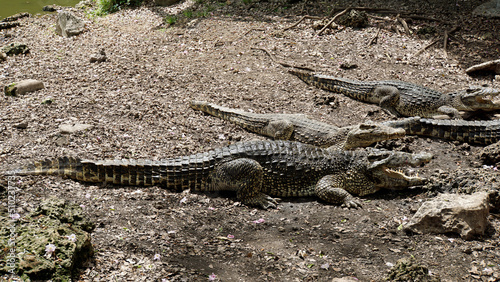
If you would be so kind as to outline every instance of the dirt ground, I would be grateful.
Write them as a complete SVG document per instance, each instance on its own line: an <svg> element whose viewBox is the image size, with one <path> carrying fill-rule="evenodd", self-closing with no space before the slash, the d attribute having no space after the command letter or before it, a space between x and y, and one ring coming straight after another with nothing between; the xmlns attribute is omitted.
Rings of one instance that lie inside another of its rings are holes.
<svg viewBox="0 0 500 282"><path fill-rule="evenodd" d="M0 65L0 86L24 79L37 79L44 82L45 89L19 97L0 96L0 160L2 170L35 160L68 155L91 159L115 159L130 158L159 159L200 152L241 140L264 139L228 123L189 109L189 102L195 99L260 113L304 113L312 118L340 126L394 119L378 108L311 87L287 73L287 69L271 61L265 52L251 48L265 48L279 60L301 66L308 66L322 73L363 80L404 80L445 92L483 84L500 88L499 81L490 76L468 77L463 70L474 64L498 58L500 43L500 20L472 17L470 11L484 1L340 1L330 2L302 1L235 1L195 4L192 15L182 11L173 26L164 25L161 19L176 9L146 6L133 10L124 10L102 18L88 18L82 11L75 12L86 19L86 32L69 40L54 34L55 14L22 19L20 27L0 32L0 46L12 42L25 42L31 50L30 55L11 57ZM98 225L91 237L97 256L80 274L78 281L300 281L329 281L337 277L354 277L360 281L382 281L399 259L413 257L430 270L430 277L444 281L500 281L500 218L495 212L490 215L491 227L483 237L465 241L453 234L433 235L406 234L397 227L412 216L424 200L441 192L466 192L487 186L498 189L498 172L482 164L477 155L482 148L434 139L411 137L384 142L376 146L411 152L428 151L435 155L434 160L417 171L431 180L429 185L399 192L384 191L363 198L363 209L346 209L308 198L282 199L278 209L265 211L244 206L230 193L209 194L177 193L156 187L142 188L89 185L55 177L22 177L18 183L17 206L21 215L34 208L43 198L54 196L84 205L87 214ZM392 9L436 19L407 19L412 34L406 34L401 26L395 23L396 14L379 14L369 11L370 15L385 16L387 20L370 18L368 28L335 28L318 37L310 19L284 32L303 15L328 16L335 6L339 11L348 5ZM416 57L417 52L456 25L462 28L450 34L446 53L440 41ZM90 124L93 128L71 134L60 134L61 124ZM104 48L108 58L105 63L89 63L89 57ZM377 33L379 25L381 29L376 43L369 46L369 42ZM343 63L356 64L357 68L341 69ZM490 112L480 118L499 118ZM417 34L417 30L430 30L430 34ZM181 2L180 8L194 4ZM52 104L41 104L50 97Z"/></svg>

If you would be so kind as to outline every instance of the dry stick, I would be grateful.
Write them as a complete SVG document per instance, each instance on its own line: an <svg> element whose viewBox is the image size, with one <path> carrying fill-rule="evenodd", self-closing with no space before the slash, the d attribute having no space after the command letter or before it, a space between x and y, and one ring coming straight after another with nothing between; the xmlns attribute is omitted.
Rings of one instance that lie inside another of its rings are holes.
<svg viewBox="0 0 500 282"><path fill-rule="evenodd" d="M410 30L405 20L400 17L400 15L399 13L396 17L396 20L401 23L401 24L404 28L406 33L409 35L410 35Z"/></svg>
<svg viewBox="0 0 500 282"><path fill-rule="evenodd" d="M306 67L296 66L288 64L289 63L280 62L266 49L265 48L261 48L251 47L252 50L260 50L264 52L270 57L272 62L282 65L284 67L288 67L300 69L314 72L316 70Z"/></svg>
<svg viewBox="0 0 500 282"><path fill-rule="evenodd" d="M444 33L444 37L443 48L445 53L445 57L448 57L447 50L448 33L449 32L445 30Z"/></svg>
<svg viewBox="0 0 500 282"><path fill-rule="evenodd" d="M375 36L369 41L368 46L370 46L376 42L374 41L377 41L379 35L381 30L381 29L380 25Z"/></svg>
<svg viewBox="0 0 500 282"><path fill-rule="evenodd" d="M435 39L434 41L427 45L423 48L413 55L413 57L415 57L419 55L427 49L438 42L439 41L439 37L438 39Z"/></svg>
<svg viewBox="0 0 500 282"><path fill-rule="evenodd" d="M440 39L438 38L423 48L413 55L413 57L415 57L419 55L427 49L438 42ZM445 37L448 37L448 35L456 31L459 27L460 26L455 26L455 27L450 30L451 31L445 32Z"/></svg>
<svg viewBox="0 0 500 282"><path fill-rule="evenodd" d="M339 13L328 22L316 35L318 36L322 33L336 20L341 16L345 14L351 10L353 8L348 8L343 11Z"/></svg>
<svg viewBox="0 0 500 282"><path fill-rule="evenodd" d="M323 18L319 17L311 16L306 15L304 16L298 21L290 26L283 29L283 31L285 31L294 27L301 23L304 19L311 19L320 20Z"/></svg>

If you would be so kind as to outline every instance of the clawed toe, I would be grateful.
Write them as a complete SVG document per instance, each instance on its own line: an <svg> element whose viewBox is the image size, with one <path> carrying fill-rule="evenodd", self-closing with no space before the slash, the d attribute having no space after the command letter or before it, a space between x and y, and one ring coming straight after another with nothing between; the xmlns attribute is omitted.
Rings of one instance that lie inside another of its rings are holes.
<svg viewBox="0 0 500 282"><path fill-rule="evenodd" d="M353 198L351 199L346 199L342 205L342 207L353 208L355 209L362 208L361 202Z"/></svg>

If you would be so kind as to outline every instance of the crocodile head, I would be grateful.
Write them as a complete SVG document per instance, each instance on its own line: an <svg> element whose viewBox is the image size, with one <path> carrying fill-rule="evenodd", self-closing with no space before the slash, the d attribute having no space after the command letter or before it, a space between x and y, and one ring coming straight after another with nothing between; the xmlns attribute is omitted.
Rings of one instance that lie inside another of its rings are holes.
<svg viewBox="0 0 500 282"><path fill-rule="evenodd" d="M392 139L401 138L405 136L405 130L402 128L395 128L383 125L377 124L362 123L358 125L351 127L346 139L344 149L350 150L351 149L361 147L365 147L369 146L374 143L381 141Z"/></svg>
<svg viewBox="0 0 500 282"><path fill-rule="evenodd" d="M470 88L456 92L452 93L452 95L456 95L456 97L460 99L459 103L462 104L457 107L458 110L474 111L479 110L496 110L500 109L500 90L498 89L487 87L470 87Z"/></svg>
<svg viewBox="0 0 500 282"><path fill-rule="evenodd" d="M368 169L371 174L375 189L379 190L383 188L397 190L413 186L425 184L426 179L416 176L409 176L401 171L404 167L415 167L428 162L432 159L432 154L423 152L422 153L414 154L404 152L370 149L368 156L369 164Z"/></svg>

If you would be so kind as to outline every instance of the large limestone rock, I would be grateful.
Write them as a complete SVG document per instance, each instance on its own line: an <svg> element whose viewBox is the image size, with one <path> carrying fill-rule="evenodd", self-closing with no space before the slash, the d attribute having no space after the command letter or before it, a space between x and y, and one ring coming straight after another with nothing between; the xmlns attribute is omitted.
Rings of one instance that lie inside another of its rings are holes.
<svg viewBox="0 0 500 282"><path fill-rule="evenodd" d="M33 92L44 88L44 86L43 82L37 80L31 79L21 81L12 83L4 87L5 94L8 96L13 96L22 95L29 92Z"/></svg>
<svg viewBox="0 0 500 282"><path fill-rule="evenodd" d="M78 18L73 14L67 11L63 11L58 14L56 25L56 33L62 36L67 37L74 36L79 34L83 32L84 28L84 24L82 20Z"/></svg>
<svg viewBox="0 0 500 282"><path fill-rule="evenodd" d="M35 211L24 214L8 214L0 212L0 247L0 275L7 273L15 273L21 277L23 281L70 281L78 272L77 268L82 266L93 257L94 250L92 246L90 233L95 227L94 223L87 219L83 210L79 206L58 198L50 198L43 201ZM47 249L50 244L51 248Z"/></svg>
<svg viewBox="0 0 500 282"><path fill-rule="evenodd" d="M435 198L424 203L405 227L405 230L415 232L443 234L448 233L457 233L463 238L467 240L471 239L477 235L483 235L488 225L489 205L489 197L487 192L479 192L471 195L447 194L442 194Z"/></svg>

